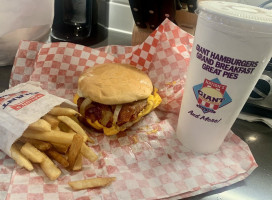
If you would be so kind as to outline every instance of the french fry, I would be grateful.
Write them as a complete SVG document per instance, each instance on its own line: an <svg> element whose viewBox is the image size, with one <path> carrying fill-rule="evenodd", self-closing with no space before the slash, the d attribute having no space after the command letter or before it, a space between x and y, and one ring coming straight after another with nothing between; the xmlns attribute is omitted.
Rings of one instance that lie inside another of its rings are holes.
<svg viewBox="0 0 272 200"><path fill-rule="evenodd" d="M52 146L53 145L47 142L42 141L34 139L22 137L20 137L19 140L25 143L29 142L31 144L39 150L41 151L45 151L51 148Z"/></svg>
<svg viewBox="0 0 272 200"><path fill-rule="evenodd" d="M57 152L64 154L66 154L70 146L68 143L68 145L66 144L52 143L51 143L54 147Z"/></svg>
<svg viewBox="0 0 272 200"><path fill-rule="evenodd" d="M80 124L80 122L77 117L79 115L76 115L72 116L68 116L78 124Z"/></svg>
<svg viewBox="0 0 272 200"><path fill-rule="evenodd" d="M60 122L58 126L60 130L64 132L68 132L72 130L68 125L61 121Z"/></svg>
<svg viewBox="0 0 272 200"><path fill-rule="evenodd" d="M72 169L73 169L75 163L77 158L80 153L82 144L83 144L83 139L82 135L78 134L75 134L73 138L73 140L68 152L68 156L69 168Z"/></svg>
<svg viewBox="0 0 272 200"><path fill-rule="evenodd" d="M40 163L45 159L45 155L32 145L28 142L24 144L21 149L20 152L27 158L32 162L35 163Z"/></svg>
<svg viewBox="0 0 272 200"><path fill-rule="evenodd" d="M43 119L49 123L50 124L51 124L52 129L54 129L58 126L59 122L59 121L56 116L48 114L45 115L41 118Z"/></svg>
<svg viewBox="0 0 272 200"><path fill-rule="evenodd" d="M23 133L23 137L30 138L45 141L53 143L67 144L71 144L73 139L74 134L68 134L64 132L60 131L53 130L49 132L39 132L28 129Z"/></svg>
<svg viewBox="0 0 272 200"><path fill-rule="evenodd" d="M11 158L13 158L16 163L20 166L25 168L29 171L32 171L34 169L32 164L19 150L16 146L16 144L13 144L11 147L10 151L11 153Z"/></svg>
<svg viewBox="0 0 272 200"><path fill-rule="evenodd" d="M61 131L61 128L60 130L59 126L56 127L51 130L54 130Z"/></svg>
<svg viewBox="0 0 272 200"><path fill-rule="evenodd" d="M17 140L16 142L15 140L14 146L20 151L22 147L24 144L24 143L19 140Z"/></svg>
<svg viewBox="0 0 272 200"><path fill-rule="evenodd" d="M89 142L93 144L95 143L95 141L92 137L88 137L88 142Z"/></svg>
<svg viewBox="0 0 272 200"><path fill-rule="evenodd" d="M94 178L83 180L68 182L69 186L74 190L91 189L91 188L104 187L110 184L117 179L114 177L105 177L103 178Z"/></svg>
<svg viewBox="0 0 272 200"><path fill-rule="evenodd" d="M48 114L54 115L57 116L71 116L79 114L76 110L69 108L58 107L54 107L54 108L50 110Z"/></svg>
<svg viewBox="0 0 272 200"><path fill-rule="evenodd" d="M77 133L83 136L84 140L85 143L88 139L88 136L84 130L83 131L82 127L69 117L65 116L58 116L57 118L62 122L64 123Z"/></svg>
<svg viewBox="0 0 272 200"><path fill-rule="evenodd" d="M43 119L40 119L35 122L29 125L29 128L33 130L40 131L51 131L51 126L47 121Z"/></svg>
<svg viewBox="0 0 272 200"><path fill-rule="evenodd" d="M61 174L61 172L59 168L57 168L57 167L52 161L52 160L45 155L45 158L42 163L40 163L41 168L48 178L53 181L54 180L56 180Z"/></svg>
<svg viewBox="0 0 272 200"><path fill-rule="evenodd" d="M77 116L68 116L77 123L80 127L85 126L78 120ZM89 136L87 134L85 135L87 135L88 138L87 137L87 141L94 144L95 142L93 138ZM86 131L85 129L87 129L87 127L84 127L84 129L82 128L84 131L86 133Z"/></svg>
<svg viewBox="0 0 272 200"><path fill-rule="evenodd" d="M57 167L53 161L58 162L63 167L75 171L81 170L83 165L83 156L91 162L97 161L98 157L91 147L87 146L85 142L88 141L94 143L94 140L88 136L77 118L80 114L75 110L68 108L63 108L56 106L47 114L40 119L33 123L25 130L23 134L12 146L10 150L11 152L11 156L19 166L23 167L30 171L34 169L32 163L38 163L45 174L52 181L57 179L61 174L61 170ZM110 178L107 182L107 178L96 178L98 179L84 181L83 184L84 188L101 187L106 185L113 181L114 178ZM71 186L80 184L78 183L71 182ZM74 186L74 188L79 188L81 187Z"/></svg>
<svg viewBox="0 0 272 200"><path fill-rule="evenodd" d="M84 143L83 143L81 147L81 151L80 151L82 155L86 158L91 162L93 162L97 160L98 158L98 157L94 151Z"/></svg>
<svg viewBox="0 0 272 200"><path fill-rule="evenodd" d="M69 163L68 162L61 154L54 150L50 149L51 150L46 151L46 153L48 156L56 161L64 167L65 167L65 168L69 166Z"/></svg>
<svg viewBox="0 0 272 200"><path fill-rule="evenodd" d="M73 168L72 170L75 171L77 171L82 169L82 157L83 157L81 153L80 153L77 158Z"/></svg>
<svg viewBox="0 0 272 200"><path fill-rule="evenodd" d="M82 127L83 125L84 129L85 134L86 132L85 128L86 130L87 128L88 127L84 127L84 125L78 120L77 116L69 116L69 117ZM88 138L87 141L94 144L95 142L93 138L87 135Z"/></svg>

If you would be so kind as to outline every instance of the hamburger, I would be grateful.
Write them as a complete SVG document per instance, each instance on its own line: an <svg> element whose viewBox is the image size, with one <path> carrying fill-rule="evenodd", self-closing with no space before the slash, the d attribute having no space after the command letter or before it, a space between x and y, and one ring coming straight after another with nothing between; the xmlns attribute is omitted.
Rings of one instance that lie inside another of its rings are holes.
<svg viewBox="0 0 272 200"><path fill-rule="evenodd" d="M101 131L106 135L113 135L130 127L157 107L161 102L161 98L157 92L147 74L133 66L127 64L109 63L101 64L88 69L81 74L78 80L78 91L74 98L74 103L76 103L81 116L79 119L84 123L89 125L97 130Z"/></svg>

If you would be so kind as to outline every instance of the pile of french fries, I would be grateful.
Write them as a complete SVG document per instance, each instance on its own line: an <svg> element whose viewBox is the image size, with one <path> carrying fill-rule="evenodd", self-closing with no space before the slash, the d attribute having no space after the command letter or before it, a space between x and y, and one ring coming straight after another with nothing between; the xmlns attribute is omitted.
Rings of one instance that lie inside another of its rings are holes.
<svg viewBox="0 0 272 200"><path fill-rule="evenodd" d="M11 147L11 156L19 166L23 167L30 171L34 169L33 163L39 164L46 176L52 181L57 179L61 174L61 169L54 163L57 162L62 167L72 171L82 170L82 162L83 156L91 162L95 162L98 158L97 154L93 151L94 150L85 143L89 142L94 143L94 140L88 136L80 123L77 119L78 112L70 108L56 106L39 120L29 125L29 127L25 130L23 134ZM102 187L110 184L116 178L112 177L106 177L102 178L96 178L71 182L68 184L75 190L97 187Z"/></svg>

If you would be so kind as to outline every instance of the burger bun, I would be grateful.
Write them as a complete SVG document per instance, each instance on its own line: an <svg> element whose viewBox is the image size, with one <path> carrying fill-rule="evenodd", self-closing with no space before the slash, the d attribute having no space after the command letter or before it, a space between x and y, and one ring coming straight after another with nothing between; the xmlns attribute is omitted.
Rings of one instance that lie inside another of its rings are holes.
<svg viewBox="0 0 272 200"><path fill-rule="evenodd" d="M103 64L97 65L88 69L79 77L78 84L78 95L82 97L88 98L93 101L103 104L112 105L128 103L148 98L151 94L153 90L153 86L150 79L146 73L138 69L134 66L126 64L110 63Z"/></svg>

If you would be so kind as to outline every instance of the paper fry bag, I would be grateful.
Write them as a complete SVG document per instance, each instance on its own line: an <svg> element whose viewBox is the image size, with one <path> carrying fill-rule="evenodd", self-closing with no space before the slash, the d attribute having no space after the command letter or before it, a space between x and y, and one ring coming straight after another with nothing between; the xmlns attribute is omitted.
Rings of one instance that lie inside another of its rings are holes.
<svg viewBox="0 0 272 200"><path fill-rule="evenodd" d="M0 93L0 139L1 137L0 145L0 149L10 156L10 148L13 143L21 136L26 128L32 123L36 121L51 110L54 106L59 105L65 102L68 106L69 102L62 98L55 96L40 88L39 83L37 82L27 82L18 85Z"/></svg>

